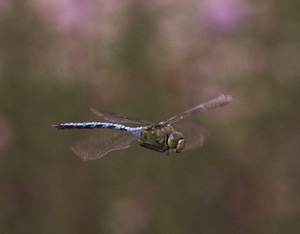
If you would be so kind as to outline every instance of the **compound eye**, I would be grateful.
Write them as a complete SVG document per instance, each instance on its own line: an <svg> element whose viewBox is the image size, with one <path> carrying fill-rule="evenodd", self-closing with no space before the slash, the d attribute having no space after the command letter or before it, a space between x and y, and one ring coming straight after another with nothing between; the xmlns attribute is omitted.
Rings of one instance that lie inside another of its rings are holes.
<svg viewBox="0 0 300 234"><path fill-rule="evenodd" d="M186 140L184 139L180 139L178 142L176 149L176 152L179 153L180 152L185 148L186 144Z"/></svg>
<svg viewBox="0 0 300 234"><path fill-rule="evenodd" d="M179 132L175 132L171 133L171 134L168 139L168 147L171 149L177 149L177 147L179 140L184 139L183 134Z"/></svg>

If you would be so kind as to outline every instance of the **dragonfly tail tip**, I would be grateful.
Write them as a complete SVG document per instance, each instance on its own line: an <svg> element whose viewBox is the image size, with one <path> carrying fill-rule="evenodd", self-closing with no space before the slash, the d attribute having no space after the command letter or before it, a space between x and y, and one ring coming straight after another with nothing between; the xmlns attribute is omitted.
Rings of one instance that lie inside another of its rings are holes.
<svg viewBox="0 0 300 234"><path fill-rule="evenodd" d="M54 124L50 126L58 129L60 129L60 125L59 125Z"/></svg>

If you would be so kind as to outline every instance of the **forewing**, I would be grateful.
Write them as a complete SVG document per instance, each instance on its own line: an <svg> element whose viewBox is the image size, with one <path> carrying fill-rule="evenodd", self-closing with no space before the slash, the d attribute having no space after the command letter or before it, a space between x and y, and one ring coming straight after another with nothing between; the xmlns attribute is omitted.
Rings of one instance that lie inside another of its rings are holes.
<svg viewBox="0 0 300 234"><path fill-rule="evenodd" d="M129 147L131 142L135 139L136 139L136 136L135 136L129 132L113 132L109 134L102 137L92 137L80 140L74 143L71 147L72 151L78 156L84 160L92 160L99 159L108 153L112 151L114 151L124 149Z"/></svg>
<svg viewBox="0 0 300 234"><path fill-rule="evenodd" d="M159 123L159 126L165 126L174 123L191 115L194 114L198 113L203 112L210 109L217 108L217 107L225 105L232 101L232 97L229 95L220 94L219 96L196 106L196 107L190 109L182 113L172 117L166 120Z"/></svg>
<svg viewBox="0 0 300 234"><path fill-rule="evenodd" d="M207 130L201 126L197 123L193 122L188 122L190 123L182 123L176 124L176 125L175 129L183 134L185 139L186 139L186 146L184 150L184 151L189 150L196 149L194 148L200 147L203 145L205 137L205 134L208 134Z"/></svg>
<svg viewBox="0 0 300 234"><path fill-rule="evenodd" d="M135 124L148 125L152 125L154 124L148 121L136 118L125 116L124 116L114 113L102 111L95 109L91 108L91 110L92 112L100 117L105 120L110 122L117 123L126 123Z"/></svg>

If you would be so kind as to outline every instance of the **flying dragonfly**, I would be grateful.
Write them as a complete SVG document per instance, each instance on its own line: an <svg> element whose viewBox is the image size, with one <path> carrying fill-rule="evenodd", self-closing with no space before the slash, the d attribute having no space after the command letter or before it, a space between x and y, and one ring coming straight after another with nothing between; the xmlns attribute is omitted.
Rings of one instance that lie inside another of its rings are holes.
<svg viewBox="0 0 300 234"><path fill-rule="evenodd" d="M124 116L118 114L92 109L91 110L94 114L109 122L87 122L73 123L75 122L57 124L51 126L61 130L70 129L95 129L99 128L117 130L123 134L111 134L106 137L96 138L91 138L79 141L71 147L75 154L85 160L92 160L100 158L112 151L128 148L133 140L137 139L142 147L159 152L167 152L171 151L179 154L183 150L203 145L203 128L202 128L195 124L186 124L181 127L182 131L176 131L171 125L189 116L228 104L234 99L229 95L220 94L216 97L200 104L188 110L163 121L157 124L144 120L136 118ZM123 125L124 124L135 124L140 126L134 127Z"/></svg>

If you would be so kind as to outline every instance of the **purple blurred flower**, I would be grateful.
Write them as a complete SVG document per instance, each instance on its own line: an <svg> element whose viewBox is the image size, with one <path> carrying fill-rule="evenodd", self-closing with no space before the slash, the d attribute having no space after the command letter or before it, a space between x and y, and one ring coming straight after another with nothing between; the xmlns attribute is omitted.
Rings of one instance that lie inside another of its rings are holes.
<svg viewBox="0 0 300 234"><path fill-rule="evenodd" d="M1 13L11 9L11 3L8 1L2 1L4 2L0 2L0 11Z"/></svg>
<svg viewBox="0 0 300 234"><path fill-rule="evenodd" d="M67 31L71 31L84 28L86 25L90 17L93 12L94 6L94 0L71 0L49 1L33 0L29 1L31 7L35 8L39 13L45 17L47 21L51 22L56 28L61 29Z"/></svg>
<svg viewBox="0 0 300 234"><path fill-rule="evenodd" d="M203 0L199 2L200 4L200 9L203 18L204 24L211 28L216 28L220 30L228 31L237 30L243 27L247 24L247 16L252 12L252 8L247 0Z"/></svg>
<svg viewBox="0 0 300 234"><path fill-rule="evenodd" d="M62 26L66 27L71 29L75 27L75 28L83 23L87 20L90 14L92 8L92 4L91 1L73 0L63 0L65 1L60 1L60 6L57 12L59 17L57 17L61 20Z"/></svg>

